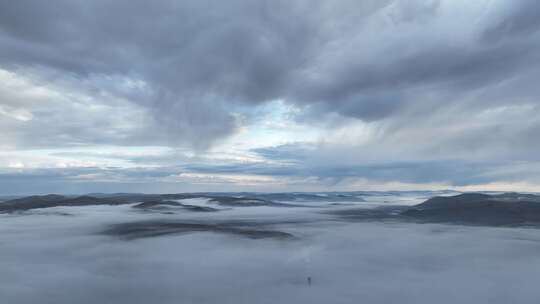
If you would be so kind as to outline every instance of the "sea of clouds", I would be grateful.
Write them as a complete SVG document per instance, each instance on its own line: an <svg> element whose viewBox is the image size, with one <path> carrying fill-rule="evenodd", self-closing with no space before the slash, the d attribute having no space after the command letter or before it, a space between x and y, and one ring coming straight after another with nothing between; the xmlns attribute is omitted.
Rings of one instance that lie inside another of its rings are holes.
<svg viewBox="0 0 540 304"><path fill-rule="evenodd" d="M540 236L536 229L473 227L450 225L371 221L356 222L321 212L333 208L351 208L347 206L324 205L319 202L316 206L291 208L275 207L235 207L211 213L198 213L177 209L170 213L137 211L129 205L114 206L59 207L0 215L0 302L8 304L117 303L409 303L536 303L540 292L537 287L540 274ZM196 222L237 221L250 222L256 227L258 221L269 223L265 228L294 234L294 239L252 239L236 235L207 232L184 233L128 240L103 233L110 225L151 219ZM368 197L366 202L357 202L354 206L370 208L381 204L421 202L421 197L385 197ZM189 200L193 204L209 204L205 201Z"/></svg>

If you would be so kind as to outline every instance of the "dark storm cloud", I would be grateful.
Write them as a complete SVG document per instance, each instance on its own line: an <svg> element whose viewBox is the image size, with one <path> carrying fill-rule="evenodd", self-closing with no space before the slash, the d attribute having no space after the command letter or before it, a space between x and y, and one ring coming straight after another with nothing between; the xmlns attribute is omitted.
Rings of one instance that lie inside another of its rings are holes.
<svg viewBox="0 0 540 304"><path fill-rule="evenodd" d="M237 173L277 176L311 176L336 180L355 176L378 180L396 179L411 182L447 181L457 184L489 182L488 166L506 166L516 161L536 162L539 122L538 84L540 57L540 23L536 17L539 7L535 1L367 1L187 1L56 1L54 5L40 1L0 2L0 69L31 80L35 87L53 88L56 93L55 106L43 105L51 98L37 94L15 94L27 90L0 87L0 122L2 145L18 148L99 145L149 145L179 147L187 145L201 151L245 126L263 119L257 106L276 99L299 108L297 121L326 130L321 147L306 148L293 144L276 148L262 148L251 152L274 163L194 162L182 168L188 171L220 174ZM335 129L363 121L374 132L358 143L348 137L333 139ZM150 162L165 168L180 164L170 155ZM133 157L130 161L139 165L150 164L148 159Z"/></svg>
<svg viewBox="0 0 540 304"><path fill-rule="evenodd" d="M539 52L540 38L527 35L495 44L490 42L484 43L481 31L477 37L455 41L436 38L437 33L420 27L416 29L419 33L427 33L432 40L427 41L413 37L407 41L392 41L393 36L381 32L382 37L388 36L389 41L373 41L374 53L379 47L386 53L368 58L355 54L332 59L333 63L311 79L301 79L293 92L293 99L301 104L314 103L322 108L322 112L337 112L344 116L356 117L366 121L370 121L403 116L412 118L401 113L409 109L445 109L461 103L479 91L488 91L500 83L537 69L540 62ZM476 99L468 102L463 111L469 108L487 108L500 104L511 104L517 100L510 101L498 98L492 98L487 100ZM535 90L531 88L524 92L511 88L508 94L526 94L529 100L535 96ZM399 31L401 26L395 26L394 30ZM453 35L467 34L458 32Z"/></svg>
<svg viewBox="0 0 540 304"><path fill-rule="evenodd" d="M66 72L78 79L89 79L94 75L124 76L145 83L145 94L131 94L114 90L114 83L108 89L119 95L126 95L134 102L147 108L161 127L157 132L176 134L177 142L190 142L201 147L234 131L238 123L232 113L238 103L256 104L274 99L283 99L301 106L311 105L320 110L310 112L319 116L331 112L371 121L399 115L405 109L428 103L425 107L443 107L452 100L425 101L434 91L439 97L452 99L512 77L523 70L534 69L538 60L538 39L531 39L538 26L534 14L537 3L530 1L495 6L477 27L463 27L443 14L443 5L438 1L339 2L331 5L323 1L229 1L225 4L206 1L162 1L150 3L143 1L58 1L53 5L35 1L20 1L0 4L0 39L3 46L0 52L0 65L16 71L24 67L41 67ZM481 37L511 35L515 38L494 44ZM429 27L441 23L438 31ZM438 35L447 35L447 39L437 39ZM404 31L400 38L395 31Z"/></svg>
<svg viewBox="0 0 540 304"><path fill-rule="evenodd" d="M496 42L506 38L510 39L515 38L520 38L524 35L528 35L536 33L540 28L540 20L538 17L538 13L540 9L540 4L538 1L530 0L522 0L506 4L506 10L501 19L494 23L492 26L488 27L484 33L484 37L487 41Z"/></svg>
<svg viewBox="0 0 540 304"><path fill-rule="evenodd" d="M70 73L81 80L96 75L122 75L145 82L148 96L131 96L135 102L146 107L153 113L158 125L164 125L161 132L176 133L178 139L202 145L231 133L237 127L229 104L236 102L260 102L280 97L287 74L303 64L316 36L316 29L297 4L290 5L283 1L248 2L244 1L230 1L225 4L208 1L159 1L151 4L144 1L95 2L73 1L59 1L52 5L36 1L0 4L0 40L3 46L0 52L0 65L15 70L22 67L42 67Z"/></svg>

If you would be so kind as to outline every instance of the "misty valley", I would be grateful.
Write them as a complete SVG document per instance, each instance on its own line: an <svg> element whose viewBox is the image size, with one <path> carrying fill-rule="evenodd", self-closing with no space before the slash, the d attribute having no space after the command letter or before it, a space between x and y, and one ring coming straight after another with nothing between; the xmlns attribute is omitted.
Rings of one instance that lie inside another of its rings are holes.
<svg viewBox="0 0 540 304"><path fill-rule="evenodd" d="M514 193L459 193L451 191L413 191L407 192L243 193L131 194L91 194L83 196L52 195L6 198L0 204L0 295L5 303L322 303L509 303L536 303L538 293L536 284L540 270L540 196Z"/></svg>

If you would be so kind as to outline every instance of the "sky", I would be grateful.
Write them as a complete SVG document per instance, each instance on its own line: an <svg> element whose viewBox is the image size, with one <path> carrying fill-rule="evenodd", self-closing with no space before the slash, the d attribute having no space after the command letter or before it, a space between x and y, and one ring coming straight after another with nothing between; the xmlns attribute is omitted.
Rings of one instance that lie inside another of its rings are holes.
<svg viewBox="0 0 540 304"><path fill-rule="evenodd" d="M137 0L0 1L0 191L1 195L51 193L128 192L409 190L452 189L461 190L540 191L540 85L540 2L532 0L505 1L501 0L351 0L333 1L311 0L149 1Z"/></svg>

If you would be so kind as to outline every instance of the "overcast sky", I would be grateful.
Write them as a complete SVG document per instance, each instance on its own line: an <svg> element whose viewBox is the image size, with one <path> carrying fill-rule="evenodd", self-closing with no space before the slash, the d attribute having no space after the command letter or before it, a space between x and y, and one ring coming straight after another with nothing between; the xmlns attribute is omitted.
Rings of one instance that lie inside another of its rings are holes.
<svg viewBox="0 0 540 304"><path fill-rule="evenodd" d="M0 1L0 194L111 192L263 191L383 190L434 189L540 191L540 1L531 0L401 0L353 0L349 1L287 0L174 1L110 0Z"/></svg>

